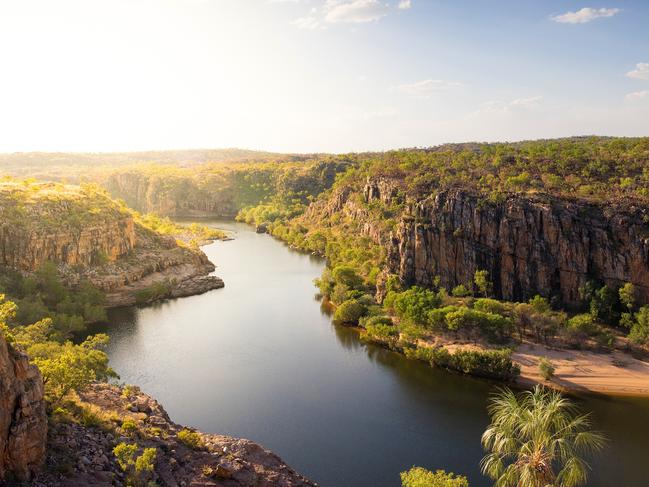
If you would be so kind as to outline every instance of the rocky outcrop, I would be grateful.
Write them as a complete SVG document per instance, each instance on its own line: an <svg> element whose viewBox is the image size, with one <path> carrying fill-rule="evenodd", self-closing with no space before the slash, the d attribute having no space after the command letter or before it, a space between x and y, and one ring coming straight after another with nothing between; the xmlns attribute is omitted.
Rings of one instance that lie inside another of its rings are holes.
<svg viewBox="0 0 649 487"><path fill-rule="evenodd" d="M136 240L137 244L127 257L95 267L79 268L66 266L63 271L67 281L73 287L83 280L88 280L105 293L105 303L107 307L127 306L137 304L146 304L160 299L181 297L201 294L210 290L224 287L223 281L218 277L210 274L216 269L214 265L201 250L180 246L172 237L160 235L138 226L136 232Z"/></svg>
<svg viewBox="0 0 649 487"><path fill-rule="evenodd" d="M483 269L489 271L497 297L509 300L525 300L537 294L558 299L564 305L573 306L580 303L579 288L591 279L616 287L626 282L633 283L642 302L649 302L649 210L631 205L604 205L544 197L509 195L502 202L493 203L482 197L458 189L440 192L411 205L391 237L388 259L390 270L399 274L403 281L412 284L430 285L436 276L440 276L442 285L450 288L459 284L471 284L475 270Z"/></svg>
<svg viewBox="0 0 649 487"><path fill-rule="evenodd" d="M163 487L194 486L252 487L312 487L316 485L290 468L278 456L249 440L196 432L200 441L196 447L187 446L177 434L185 428L172 422L163 407L155 400L135 388L123 389L109 384L96 384L80 394L82 405L91 407L103 417L108 418L101 428L90 428L71 421L56 421L52 429L46 470L37 477L33 485L45 485L49 487L124 486L127 480L112 451L117 443L137 444L139 448L155 448L157 452L151 479ZM127 430L119 426L127 420L134 426ZM68 466L63 473L62 465Z"/></svg>
<svg viewBox="0 0 649 487"><path fill-rule="evenodd" d="M223 280L211 275L215 268L201 250L179 243L172 237L157 233L135 220L133 212L111 199L105 192L94 187L74 186L49 183L21 183L8 181L0 183L0 267L7 267L26 273L34 272L47 262L55 262L69 287L74 287L86 279L107 294L106 306L116 306L147 303L157 299L197 294L223 286Z"/></svg>
<svg viewBox="0 0 649 487"><path fill-rule="evenodd" d="M4 478L14 477L23 480L31 478L44 462L47 433L47 421L42 378L38 369L30 364L27 356L11 347L0 334L0 484Z"/></svg>

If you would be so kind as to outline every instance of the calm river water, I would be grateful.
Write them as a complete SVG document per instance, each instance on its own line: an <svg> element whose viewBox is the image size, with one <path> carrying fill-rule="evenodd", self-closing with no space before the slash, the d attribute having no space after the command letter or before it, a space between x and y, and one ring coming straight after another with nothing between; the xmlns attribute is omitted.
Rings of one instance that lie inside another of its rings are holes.
<svg viewBox="0 0 649 487"><path fill-rule="evenodd" d="M472 487L492 485L479 472L478 464L483 454L479 439L488 421L485 404L496 384L435 370L388 351L361 343L354 331L332 325L315 298L313 279L321 274L323 261L294 251L267 235L259 235L243 224L216 221L209 224L235 232L235 240L214 243L204 248L227 285L224 289L143 308L118 309L110 312L110 361L125 383L137 384L163 404L174 421L209 432L249 438L278 453L291 466L326 487L379 487L400 485L398 473L416 464L431 469L441 468L467 475ZM583 408L593 412L597 427L605 431L610 440L607 450L594 461L590 487L641 487L649 485L649 400L625 398L605 399L581 398Z"/></svg>

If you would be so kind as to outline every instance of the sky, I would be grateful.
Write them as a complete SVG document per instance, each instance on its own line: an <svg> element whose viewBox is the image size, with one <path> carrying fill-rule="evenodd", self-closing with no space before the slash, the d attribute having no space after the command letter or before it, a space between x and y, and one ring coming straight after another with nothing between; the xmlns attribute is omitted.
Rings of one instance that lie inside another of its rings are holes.
<svg viewBox="0 0 649 487"><path fill-rule="evenodd" d="M235 147L283 152L341 152L390 149L466 141L502 141L592 134L630 136L649 134L649 1L451 0L0 0L0 152L33 151L116 151Z"/></svg>

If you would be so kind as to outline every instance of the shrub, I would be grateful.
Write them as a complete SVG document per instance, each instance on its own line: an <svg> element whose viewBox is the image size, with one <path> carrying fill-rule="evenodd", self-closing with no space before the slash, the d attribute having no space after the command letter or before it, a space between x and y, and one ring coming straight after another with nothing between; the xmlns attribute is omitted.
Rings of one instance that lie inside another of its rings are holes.
<svg viewBox="0 0 649 487"><path fill-rule="evenodd" d="M496 314L500 314L502 315L506 313L507 309L506 305L500 301L494 299L488 298L481 298L476 300L473 304L473 308L479 311Z"/></svg>
<svg viewBox="0 0 649 487"><path fill-rule="evenodd" d="M338 324L354 325L358 324L359 319L364 315L366 310L365 307L356 300L350 299L340 304L336 309L334 315L334 321Z"/></svg>
<svg viewBox="0 0 649 487"><path fill-rule="evenodd" d="M393 292L389 293L389 300L386 296L387 306L392 308L397 316L402 320L412 324L425 326L428 322L428 314L430 310L438 307L441 303L441 299L438 294L426 289L415 286L407 290L399 293Z"/></svg>
<svg viewBox="0 0 649 487"><path fill-rule="evenodd" d="M593 317L589 314L580 314L574 316L568 320L567 324L568 330L574 333L582 333L587 335L591 335L597 332L598 328L594 321Z"/></svg>
<svg viewBox="0 0 649 487"><path fill-rule="evenodd" d="M545 380L549 380L553 377L555 372L555 368L551 362L545 357L541 357L539 361L539 371L541 375Z"/></svg>
<svg viewBox="0 0 649 487"><path fill-rule="evenodd" d="M477 270L474 275L474 282L479 292L486 298L492 291L493 285L489 279L489 275L488 271L484 270Z"/></svg>
<svg viewBox="0 0 649 487"><path fill-rule="evenodd" d="M188 429L183 429L177 433L178 440L190 448L195 449L199 449L205 447L201 436L199 433L192 431Z"/></svg>
<svg viewBox="0 0 649 487"><path fill-rule="evenodd" d="M542 314L550 311L550 306L547 300L543 296L537 295L529 300L529 303L532 307L536 313Z"/></svg>
<svg viewBox="0 0 649 487"><path fill-rule="evenodd" d="M467 374L503 380L510 380L520 374L520 370L518 366L513 363L511 359L511 351L507 349L502 350L486 350L482 351L472 350L458 350L451 355L451 362L448 367Z"/></svg>
<svg viewBox="0 0 649 487"><path fill-rule="evenodd" d="M470 487L466 477L446 472L442 470L438 470L434 472L425 469L421 467L412 467L411 469L400 474L402 487Z"/></svg>
<svg viewBox="0 0 649 487"><path fill-rule="evenodd" d="M152 474L154 469L157 452L156 448L145 448L140 456L136 457L135 456L139 448L138 444L132 444L120 443L112 450L120 467L127 475L127 484L135 487L146 486L150 485Z"/></svg>
<svg viewBox="0 0 649 487"><path fill-rule="evenodd" d="M140 305L144 304L160 299L165 298L169 296L171 292L171 284L168 282L156 282L146 288L136 292L135 295L136 303Z"/></svg>
<svg viewBox="0 0 649 487"><path fill-rule="evenodd" d="M397 328L393 326L385 324L377 324L373 325L366 325L366 336L370 339L375 340L381 342L389 342L399 336L399 332Z"/></svg>
<svg viewBox="0 0 649 487"><path fill-rule="evenodd" d="M447 328L446 320L446 316L450 313L458 310L460 308L451 305L446 307L433 309L428 312L427 320L429 326L433 329L438 330L442 330Z"/></svg>
<svg viewBox="0 0 649 487"><path fill-rule="evenodd" d="M466 297L470 295L470 293L468 289L462 284L460 284L452 289L451 294L455 297Z"/></svg>
<svg viewBox="0 0 649 487"><path fill-rule="evenodd" d="M629 334L629 339L633 342L639 344L645 344L649 343L649 306L643 306L635 316L635 322L633 325Z"/></svg>
<svg viewBox="0 0 649 487"><path fill-rule="evenodd" d="M122 431L128 434L135 432L138 428L136 421L132 419L125 419L122 423L121 427Z"/></svg>

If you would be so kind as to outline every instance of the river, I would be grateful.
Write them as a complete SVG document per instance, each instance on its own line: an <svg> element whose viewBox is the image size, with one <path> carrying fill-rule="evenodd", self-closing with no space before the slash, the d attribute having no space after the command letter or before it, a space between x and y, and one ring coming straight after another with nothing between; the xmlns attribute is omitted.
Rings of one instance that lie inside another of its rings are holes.
<svg viewBox="0 0 649 487"><path fill-rule="evenodd" d="M208 224L234 232L235 240L214 242L203 249L217 267L216 274L223 278L227 287L198 296L173 300L142 308L112 309L107 330L112 339L108 351L112 365L125 383L137 384L163 404L174 421L209 432L253 439L281 456L288 464L325 487L399 487L399 472L418 464L430 469L441 468L468 476L472 487L492 485L479 471L478 464L483 454L479 439L488 422L485 405L498 384L436 370L381 348L361 343L355 331L332 325L329 317L322 311L312 281L323 271L323 260L294 251L269 236L256 234L248 225L214 220ZM640 487L649 485L649 400L629 398L587 398L578 398L584 410L593 412L596 426L607 434L610 444L595 460L589 487Z"/></svg>

